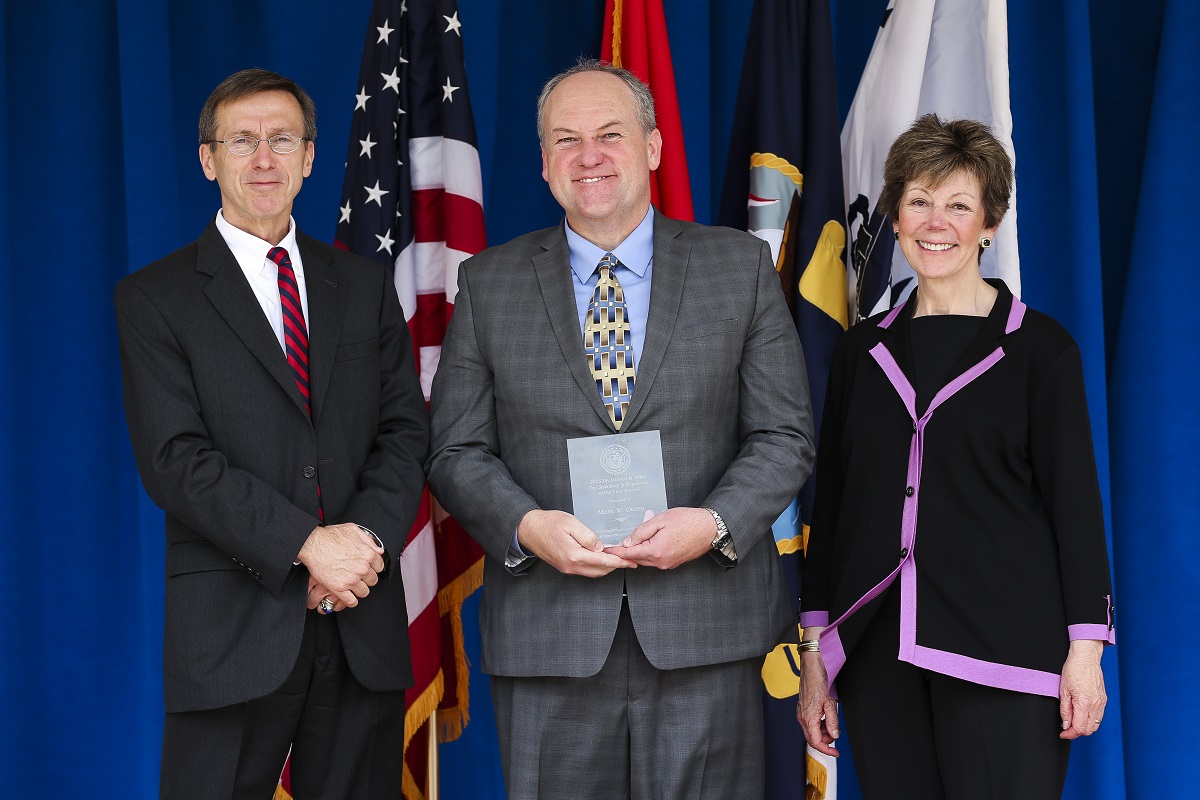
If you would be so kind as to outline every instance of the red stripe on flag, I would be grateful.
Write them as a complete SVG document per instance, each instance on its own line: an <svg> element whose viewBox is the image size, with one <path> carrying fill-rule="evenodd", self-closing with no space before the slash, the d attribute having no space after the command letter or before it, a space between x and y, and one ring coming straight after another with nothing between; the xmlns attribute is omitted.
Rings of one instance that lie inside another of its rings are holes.
<svg viewBox="0 0 1200 800"><path fill-rule="evenodd" d="M439 604L435 598L409 625L410 648L414 680L414 686L406 691L406 707L411 706L412 702L432 683L441 667L441 628Z"/></svg>
<svg viewBox="0 0 1200 800"><path fill-rule="evenodd" d="M486 232L482 207L473 199L448 192L444 197L443 208L448 222L446 240L447 246L462 252L477 253L486 248Z"/></svg>
<svg viewBox="0 0 1200 800"><path fill-rule="evenodd" d="M409 323L410 332L417 347L426 347L441 346L448 321L448 313L444 293L432 293L430 294L418 294L415 313Z"/></svg>
<svg viewBox="0 0 1200 800"><path fill-rule="evenodd" d="M411 193L412 203L412 221L414 228L414 241L418 243L440 242L445 241L443 210L444 189L439 187L434 189L415 190Z"/></svg>
<svg viewBox="0 0 1200 800"><path fill-rule="evenodd" d="M449 193L440 188L413 191L412 196L413 209L414 241L420 243L444 242L453 249L469 253L478 253L486 247L486 233L482 207L471 198Z"/></svg>

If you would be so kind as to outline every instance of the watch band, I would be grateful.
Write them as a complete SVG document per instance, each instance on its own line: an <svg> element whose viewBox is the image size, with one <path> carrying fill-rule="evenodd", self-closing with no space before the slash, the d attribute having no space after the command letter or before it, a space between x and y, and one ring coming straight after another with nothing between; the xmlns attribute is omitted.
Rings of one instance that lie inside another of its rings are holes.
<svg viewBox="0 0 1200 800"><path fill-rule="evenodd" d="M712 549L731 562L737 562L737 555L733 540L726 524L718 512L712 508L704 507L713 516L717 529L717 534L711 544Z"/></svg>

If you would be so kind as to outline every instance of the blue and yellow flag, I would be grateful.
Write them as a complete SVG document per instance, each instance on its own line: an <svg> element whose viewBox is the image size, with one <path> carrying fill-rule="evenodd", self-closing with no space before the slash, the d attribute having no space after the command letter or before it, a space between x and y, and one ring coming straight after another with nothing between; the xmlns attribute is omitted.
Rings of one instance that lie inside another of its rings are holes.
<svg viewBox="0 0 1200 800"><path fill-rule="evenodd" d="M752 15L725 175L719 223L749 231L770 243L784 294L797 326L805 354L816 425L819 432L832 349L848 323L847 281L843 253L846 240L838 110L829 4L823 0L757 0ZM814 764L807 789L797 778L806 745L794 715L798 681L795 649L784 644L768 657L763 671L767 748L767 799L832 798L837 777L823 765ZM811 478L795 503L774 526L777 545L794 600L798 603L800 567L807 524L811 518L813 489Z"/></svg>

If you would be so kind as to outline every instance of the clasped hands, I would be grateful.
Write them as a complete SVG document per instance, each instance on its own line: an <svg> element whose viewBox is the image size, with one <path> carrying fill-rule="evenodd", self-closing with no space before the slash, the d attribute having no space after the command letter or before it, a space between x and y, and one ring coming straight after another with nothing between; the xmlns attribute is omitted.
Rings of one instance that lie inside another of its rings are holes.
<svg viewBox="0 0 1200 800"><path fill-rule="evenodd" d="M643 521L621 544L605 547L589 528L572 515L562 511L532 510L523 517L518 527L518 541L523 551L536 556L563 573L591 577L601 577L618 568L652 567L667 570L699 557L710 550L712 541L716 538L716 524L712 514L701 508L673 508L658 514L648 511Z"/></svg>
<svg viewBox="0 0 1200 800"><path fill-rule="evenodd" d="M307 607L312 610L326 597L333 601L333 612L358 605L359 600L368 596L371 587L378 583L379 575L385 568L384 551L367 532L354 523L343 523L334 525L315 527L298 554L298 560L306 566L309 573Z"/></svg>

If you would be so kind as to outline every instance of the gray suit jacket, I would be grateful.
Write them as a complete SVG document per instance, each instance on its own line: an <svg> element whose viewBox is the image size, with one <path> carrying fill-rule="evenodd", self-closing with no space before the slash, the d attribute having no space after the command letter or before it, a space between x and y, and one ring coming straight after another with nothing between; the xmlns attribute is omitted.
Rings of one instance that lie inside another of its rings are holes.
<svg viewBox="0 0 1200 800"><path fill-rule="evenodd" d="M460 269L457 301L432 389L433 440L428 468L433 493L487 551L481 618L484 671L510 676L589 676L602 667L615 634L624 588L641 648L658 669L672 669L754 657L768 652L795 622L769 528L808 476L814 453L811 414L803 356L766 244L745 233L672 220L656 213L651 301L635 390L621 433L660 430L669 506L708 506L719 511L734 537L739 563L728 570L707 556L665 572L650 568L619 570L599 579L563 575L541 561L515 575L502 565L515 528L531 508L572 510L566 439L615 433L586 364L571 283L568 249L562 226L532 233L468 259Z"/></svg>
<svg viewBox="0 0 1200 800"><path fill-rule="evenodd" d="M383 267L298 234L309 299L312 422L279 344L237 262L213 223L197 241L122 280L116 290L126 415L138 469L150 497L166 511L165 699L167 712L222 707L268 694L283 683L296 661L306 614L307 570L292 563L318 519L317 479L321 487L326 523L355 522L374 530L385 544L391 566L359 607L339 612L337 620L350 668L361 683L374 690L400 690L412 684L405 602L398 561L421 498L429 421L414 366L412 342L392 284Z"/></svg>

